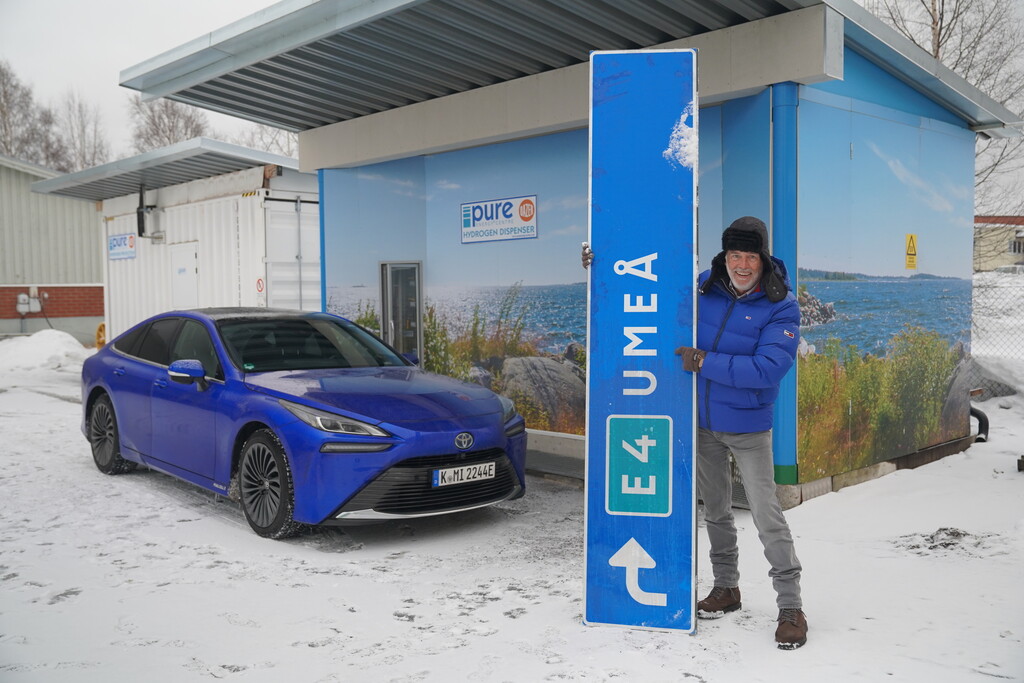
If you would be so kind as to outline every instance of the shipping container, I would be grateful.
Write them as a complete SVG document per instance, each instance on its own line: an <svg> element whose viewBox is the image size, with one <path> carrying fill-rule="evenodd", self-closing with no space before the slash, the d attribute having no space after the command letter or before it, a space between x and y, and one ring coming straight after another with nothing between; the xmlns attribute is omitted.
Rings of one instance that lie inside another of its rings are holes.
<svg viewBox="0 0 1024 683"><path fill-rule="evenodd" d="M138 196L124 196L102 202L105 245L107 335L113 337L146 317L166 310L218 306L271 306L313 310L321 310L320 279L319 217L315 176L284 169L283 176L295 176L279 190L274 176L269 179L269 188L264 188L263 166L147 192L144 234L138 235ZM131 244L118 245L118 238Z"/></svg>
<svg viewBox="0 0 1024 683"><path fill-rule="evenodd" d="M203 138L198 138L148 153L34 184L33 191L96 200L99 206L97 232L103 239L99 246L105 290L105 335L110 339L147 317L168 310L227 306L284 307L305 310L321 310L320 232L317 175L298 172L296 160Z"/></svg>

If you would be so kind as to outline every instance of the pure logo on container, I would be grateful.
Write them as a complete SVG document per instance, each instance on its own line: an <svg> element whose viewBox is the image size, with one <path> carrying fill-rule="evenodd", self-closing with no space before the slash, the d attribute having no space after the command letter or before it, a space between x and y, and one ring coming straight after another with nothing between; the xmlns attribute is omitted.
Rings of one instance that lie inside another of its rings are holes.
<svg viewBox="0 0 1024 683"><path fill-rule="evenodd" d="M136 236L131 233L108 236L108 259L112 260L131 259L135 258L136 252L135 242Z"/></svg>

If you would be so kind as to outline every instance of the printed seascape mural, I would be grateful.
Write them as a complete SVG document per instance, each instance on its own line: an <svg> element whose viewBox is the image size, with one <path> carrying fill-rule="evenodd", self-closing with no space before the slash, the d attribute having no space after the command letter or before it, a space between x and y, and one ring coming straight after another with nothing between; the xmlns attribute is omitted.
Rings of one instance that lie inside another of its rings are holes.
<svg viewBox="0 0 1024 683"><path fill-rule="evenodd" d="M479 382L514 399L531 429L582 435L585 426L587 301L586 276L579 263L580 244L587 236L588 131L582 130L353 169L323 170L325 307L372 329L380 331L379 262L404 260L423 263L424 305L422 365L429 370ZM746 112L758 112L759 120L767 121L767 94L703 110L700 143L702 196L701 235L717 253L725 196L733 213L767 213L767 178L756 178L757 160L767 158L768 138L765 125L752 125ZM463 244L458 230L463 203L527 195L537 195L537 238ZM731 192L723 192L723 110L733 125L735 172L728 175Z"/></svg>
<svg viewBox="0 0 1024 683"><path fill-rule="evenodd" d="M803 317L801 354L798 359L798 473L800 483L857 469L966 435L969 430L969 388L965 384L970 342L973 193L973 136L940 123L929 127L914 125L921 119L889 120L803 100L800 106L799 295ZM907 269L907 235L913 235L916 269ZM852 132L849 138L834 135L836 130Z"/></svg>
<svg viewBox="0 0 1024 683"><path fill-rule="evenodd" d="M887 460L967 434L970 427L965 371L969 352L973 194L973 138L969 133L937 121L910 116L865 115L820 96L800 100L797 264L788 264L798 283L804 321L796 396L797 425L776 425L795 432L797 481L806 482ZM379 264L387 260L423 264L423 364L427 369L480 382L513 398L532 429L581 434L584 426L586 305L585 276L579 266L579 245L586 235L586 130L353 169L323 170L325 292L326 308L379 330ZM724 214L765 213L766 192L727 173L748 145L721 145L714 112L729 121L736 117L725 108L702 110L700 232L703 251L715 251ZM520 195L537 197L536 238L463 244L460 235L461 205ZM906 234L917 235L917 269L906 269Z"/></svg>
<svg viewBox="0 0 1024 683"><path fill-rule="evenodd" d="M380 331L379 262L404 260L423 263L423 350L420 363L428 370L478 382L512 398L532 430L583 434L585 414L586 277L579 264L579 247L587 233L587 132L572 132L389 163L361 169L324 171L324 191L334 199L325 206L326 308ZM525 196L536 197L536 237L462 243L463 205Z"/></svg>

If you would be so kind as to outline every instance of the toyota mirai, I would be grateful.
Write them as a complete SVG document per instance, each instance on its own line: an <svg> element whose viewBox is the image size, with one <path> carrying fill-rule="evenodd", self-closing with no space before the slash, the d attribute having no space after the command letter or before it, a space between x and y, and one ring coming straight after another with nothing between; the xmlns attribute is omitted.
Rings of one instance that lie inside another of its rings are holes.
<svg viewBox="0 0 1024 683"><path fill-rule="evenodd" d="M423 371L359 325L331 314L267 309L222 308L172 312L152 317L123 333L88 359L83 366L83 429L99 471L109 474L127 473L142 464L239 501L247 521L257 534L274 539L292 536L307 525L327 525L434 515L472 509L524 495L525 423L509 400L483 387Z"/></svg>

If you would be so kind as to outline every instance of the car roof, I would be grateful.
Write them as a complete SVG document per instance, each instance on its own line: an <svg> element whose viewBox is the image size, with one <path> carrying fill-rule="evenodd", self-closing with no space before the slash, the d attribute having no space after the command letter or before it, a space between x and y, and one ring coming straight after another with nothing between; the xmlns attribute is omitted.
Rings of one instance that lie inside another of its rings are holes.
<svg viewBox="0 0 1024 683"><path fill-rule="evenodd" d="M215 321L219 321L235 319L292 319L314 317L319 317L326 314L318 311L303 311L299 310L255 307L214 307L210 308L191 309L187 312L198 314Z"/></svg>

